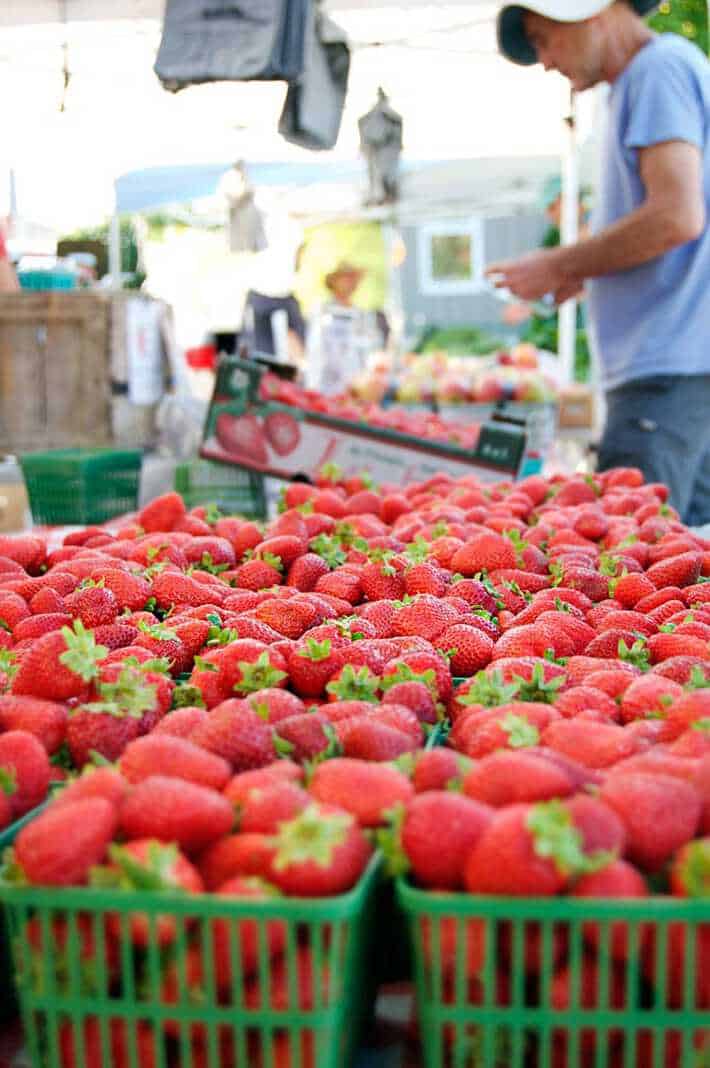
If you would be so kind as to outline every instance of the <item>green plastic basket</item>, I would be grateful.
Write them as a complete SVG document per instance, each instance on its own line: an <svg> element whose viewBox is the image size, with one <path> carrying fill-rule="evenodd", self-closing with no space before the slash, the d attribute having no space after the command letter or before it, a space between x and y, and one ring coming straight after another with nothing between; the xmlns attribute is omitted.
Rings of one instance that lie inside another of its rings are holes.
<svg viewBox="0 0 710 1068"><path fill-rule="evenodd" d="M32 1068L116 1068L285 1068L345 1068L351 1061L361 1026L368 1014L368 937L380 860L375 856L357 886L347 894L327 899L275 899L261 902L210 895L184 895L75 889L1 888L9 927L23 1024ZM222 920L228 948L219 985L213 939L213 923ZM174 929L168 945L160 939L166 920ZM136 924L143 929L143 945L134 945ZM279 942L280 956L271 958L275 938ZM65 931L61 953L59 930Z"/></svg>
<svg viewBox="0 0 710 1068"><path fill-rule="evenodd" d="M204 459L178 465L175 474L175 488L181 495L189 508L200 505L215 504L227 514L260 519L266 517L266 500L263 474L234 466L210 462Z"/></svg>
<svg viewBox="0 0 710 1068"><path fill-rule="evenodd" d="M137 509L142 456L141 450L100 449L68 449L22 454L20 460L26 484L34 523L55 524L91 524L104 522L118 515Z"/></svg>
<svg viewBox="0 0 710 1068"><path fill-rule="evenodd" d="M700 997L701 952L707 965L710 948L710 908L707 902L655 897L644 900L540 899L498 898L417 890L400 878L396 898L407 915L413 951L424 1068L705 1068L710 1062L710 1005L706 987Z"/></svg>

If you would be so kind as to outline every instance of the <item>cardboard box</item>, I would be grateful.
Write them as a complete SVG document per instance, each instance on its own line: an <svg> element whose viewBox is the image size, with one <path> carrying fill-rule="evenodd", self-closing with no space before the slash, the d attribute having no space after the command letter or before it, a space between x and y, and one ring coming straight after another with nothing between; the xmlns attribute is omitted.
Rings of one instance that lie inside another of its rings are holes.
<svg viewBox="0 0 710 1068"><path fill-rule="evenodd" d="M4 483L0 482L0 533L7 533L20 532L26 528L29 509L27 494L24 484L20 482Z"/></svg>
<svg viewBox="0 0 710 1068"><path fill-rule="evenodd" d="M559 417L559 429L593 429L595 421L595 394L589 385L576 384L564 388L560 396Z"/></svg>

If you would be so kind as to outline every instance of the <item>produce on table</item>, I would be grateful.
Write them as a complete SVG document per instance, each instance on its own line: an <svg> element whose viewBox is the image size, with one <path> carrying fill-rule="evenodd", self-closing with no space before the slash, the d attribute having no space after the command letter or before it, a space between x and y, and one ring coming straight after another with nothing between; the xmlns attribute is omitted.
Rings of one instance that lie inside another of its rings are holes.
<svg viewBox="0 0 710 1068"><path fill-rule="evenodd" d="M259 899L331 896L352 889L367 867L375 832L392 860L435 899L439 893L598 899L710 897L710 543L682 526L661 485L646 485L635 469L489 485L445 475L403 488L324 471L317 485L291 484L283 491L283 514L265 526L185 505L175 493L161 497L112 533L97 527L71 534L53 551L37 536L0 537L0 606L3 693L0 697L0 816L6 826L46 797L51 779L63 774L71 781L18 835L5 877L40 886L97 885L127 891L148 888ZM463 951L456 924L421 933L450 976L463 958L471 1005L479 998L483 968L492 950L485 923L471 919ZM663 971L649 920L640 947L645 997L661 996L674 1005L687 985L685 926L670 924ZM697 930L693 1005L710 1012L710 940L703 925ZM592 1001L605 943L591 920L584 933L582 984ZM552 945L554 1003L560 1010L570 1004L570 949L562 937ZM514 955L500 929L494 979L504 993ZM224 990L230 988L232 963L215 920L214 953ZM540 941L529 927L522 950L527 982L540 967ZM621 967L630 939L623 921L614 920L606 939ZM276 1005L283 934L276 923L268 938ZM254 934L243 920L238 940L245 975L253 965ZM438 721L451 725L446 748L424 750L427 734ZM146 927L138 912L130 924L136 951L144 944ZM201 942L194 936L194 986L201 990ZM158 924L161 946L176 937L169 914ZM306 1000L312 993L307 952L299 989ZM594 1035L583 1041L584 1063L595 1063ZM175 983L165 956L166 997ZM624 1064L622 1043L606 1036ZM672 1047L664 1064L682 1064ZM92 961L89 930L82 952ZM68 1037L63 1064L73 1063Z"/></svg>
<svg viewBox="0 0 710 1068"><path fill-rule="evenodd" d="M409 412L396 409L385 409L379 406L387 386L380 391L376 389L370 397L367 392L326 396L315 390L308 390L294 383L285 381L272 374L263 375L260 386L260 400L268 402L275 402L349 422L364 423L371 427L398 432L437 443L458 446L468 450L474 450L479 439L480 426L468 420L460 423L449 419L441 419L432 412ZM243 449L244 442L238 443Z"/></svg>

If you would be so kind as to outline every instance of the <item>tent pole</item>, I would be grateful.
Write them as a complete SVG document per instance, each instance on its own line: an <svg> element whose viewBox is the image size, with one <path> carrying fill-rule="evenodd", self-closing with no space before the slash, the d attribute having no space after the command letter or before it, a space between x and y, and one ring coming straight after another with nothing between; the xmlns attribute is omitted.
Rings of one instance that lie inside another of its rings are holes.
<svg viewBox="0 0 710 1068"><path fill-rule="evenodd" d="M111 279L111 288L117 290L121 289L121 249L120 218L116 202L111 219L109 235L109 271Z"/></svg>
<svg viewBox="0 0 710 1068"><path fill-rule="evenodd" d="M579 164L577 148L577 104L575 91L570 91L570 107L566 122L567 131L565 149L562 165L562 188L561 241L563 245L574 244L579 238ZM570 383L573 379L576 342L577 305L576 299L571 299L561 306L559 316L559 357L563 383Z"/></svg>

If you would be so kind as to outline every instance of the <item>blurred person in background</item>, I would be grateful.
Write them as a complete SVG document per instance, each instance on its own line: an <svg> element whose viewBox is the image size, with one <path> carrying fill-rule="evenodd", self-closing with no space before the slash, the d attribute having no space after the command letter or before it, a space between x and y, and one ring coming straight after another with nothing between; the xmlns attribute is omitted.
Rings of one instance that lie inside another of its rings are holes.
<svg viewBox="0 0 710 1068"><path fill-rule="evenodd" d="M591 235L569 246L541 250L488 267L495 282L527 302L550 295L558 305L586 290L590 330L605 391L607 418L599 454L599 467L638 466L647 480L668 484L671 501L687 524L700 525L710 522L710 390L710 232L706 223L710 197L710 64L699 48L675 34L655 35L642 17L658 5L654 0L531 0L523 5L505 5L498 16L499 47L505 56L520 65L540 64L567 77L577 92L607 82L611 87L600 181Z"/></svg>

